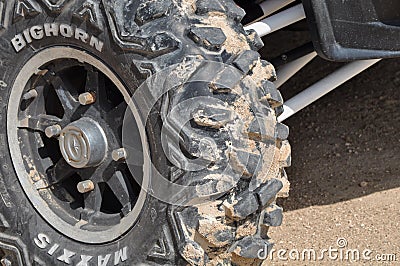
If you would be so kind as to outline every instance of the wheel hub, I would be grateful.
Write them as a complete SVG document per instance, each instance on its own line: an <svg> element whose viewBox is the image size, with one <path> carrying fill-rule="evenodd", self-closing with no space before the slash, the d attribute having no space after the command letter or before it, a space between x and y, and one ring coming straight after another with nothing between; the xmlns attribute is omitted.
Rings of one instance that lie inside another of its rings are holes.
<svg viewBox="0 0 400 266"><path fill-rule="evenodd" d="M105 158L108 147L106 136L103 129L101 127L97 122L90 118L86 117L71 123L62 130L60 134L59 143L62 155L69 165L75 168L84 168L98 166Z"/></svg>

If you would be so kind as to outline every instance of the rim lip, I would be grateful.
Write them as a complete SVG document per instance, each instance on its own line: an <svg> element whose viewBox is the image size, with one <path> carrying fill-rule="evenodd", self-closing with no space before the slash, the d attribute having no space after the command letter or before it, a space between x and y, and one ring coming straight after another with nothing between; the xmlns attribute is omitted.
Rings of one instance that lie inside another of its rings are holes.
<svg viewBox="0 0 400 266"><path fill-rule="evenodd" d="M145 130L142 126L140 115L133 104L130 96L124 85L111 69L106 66L105 63L86 52L75 48L64 46L56 46L48 48L39 52L30 58L24 65L18 74L14 82L10 95L7 107L7 133L8 145L13 165L18 179L27 197L32 204L35 210L54 228L62 234L75 240L91 244L99 244L112 241L122 236L133 227L135 223L138 219L146 199L150 176L150 163L147 157L144 158L143 171L143 179L140 192L137 200L133 208L129 214L121 219L119 224L109 229L95 232L78 228L66 222L52 211L45 200L41 197L30 181L22 156L20 148L18 144L18 130L15 121L18 121L18 116L19 104L25 87L32 75L36 73L40 67L49 62L59 59L75 59L82 63L86 63L95 67L109 78L121 92L137 123L144 154L148 154L149 150Z"/></svg>

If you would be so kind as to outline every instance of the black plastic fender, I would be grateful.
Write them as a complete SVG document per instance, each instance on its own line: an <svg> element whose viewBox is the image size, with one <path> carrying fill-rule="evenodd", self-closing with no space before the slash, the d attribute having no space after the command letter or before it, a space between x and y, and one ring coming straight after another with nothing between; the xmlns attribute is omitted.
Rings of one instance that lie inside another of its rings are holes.
<svg viewBox="0 0 400 266"><path fill-rule="evenodd" d="M335 61L347 61L365 59L400 57L400 2L395 0L350 0L339 1L317 0L303 0L308 23L309 23L314 46L318 54L325 59Z"/></svg>

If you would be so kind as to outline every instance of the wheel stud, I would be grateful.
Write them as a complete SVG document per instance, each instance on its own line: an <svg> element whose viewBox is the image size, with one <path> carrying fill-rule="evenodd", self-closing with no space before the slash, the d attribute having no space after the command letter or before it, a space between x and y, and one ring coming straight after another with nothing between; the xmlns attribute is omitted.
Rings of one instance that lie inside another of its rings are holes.
<svg viewBox="0 0 400 266"><path fill-rule="evenodd" d="M1 266L11 266L12 265L11 261L7 258L3 258L0 260Z"/></svg>
<svg viewBox="0 0 400 266"><path fill-rule="evenodd" d="M94 103L95 102L95 98L94 94L89 92L86 92L79 95L79 103L82 105L89 105Z"/></svg>
<svg viewBox="0 0 400 266"><path fill-rule="evenodd" d="M62 129L60 125L54 125L47 127L45 130L45 134L48 138L57 137L60 135Z"/></svg>
<svg viewBox="0 0 400 266"><path fill-rule="evenodd" d="M125 149L123 148L119 148L121 149L117 149L112 152L112 159L115 161L125 160L127 156L127 153Z"/></svg>
<svg viewBox="0 0 400 266"><path fill-rule="evenodd" d="M33 89L29 91L22 96L22 100L26 100L24 101L29 100L35 98L38 96L38 92L34 89Z"/></svg>
<svg viewBox="0 0 400 266"><path fill-rule="evenodd" d="M83 193L91 192L90 191L94 190L94 183L90 180L84 180L86 181L82 181L77 184L77 189L80 193L84 194Z"/></svg>

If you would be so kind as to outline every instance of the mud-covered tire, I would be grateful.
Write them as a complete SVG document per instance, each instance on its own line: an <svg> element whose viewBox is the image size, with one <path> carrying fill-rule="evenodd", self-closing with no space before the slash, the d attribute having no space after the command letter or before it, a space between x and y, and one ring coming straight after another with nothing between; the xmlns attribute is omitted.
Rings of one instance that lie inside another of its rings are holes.
<svg viewBox="0 0 400 266"><path fill-rule="evenodd" d="M153 108L159 109L149 117L146 133L152 161L158 171L173 182L187 186L210 184L207 193L217 195L217 199L189 207L171 206L151 196L147 197L137 222L117 239L103 243L87 243L79 241L59 232L39 214L18 180L10 154L7 127L0 128L0 194L1 198L0 227L0 255L4 261L22 265L57 265L62 263L76 265L132 265L140 263L170 265L184 264L201 265L259 264L259 251L271 246L267 233L269 226L280 226L283 210L275 204L275 198L288 195L289 185L283 168L290 165L290 147L286 139L288 134L287 127L277 122L276 118L282 111L282 98L271 82L275 79L275 72L270 64L260 59L256 50L263 46L255 32L245 32L240 22L245 14L232 0L164 0L117 1L67 0L0 0L0 116L3 125L10 124L6 121L11 90L20 71L29 60L40 52L53 47L67 47L83 51L100 60L116 74L132 95L149 76L176 64L195 66L192 72L183 74L189 79L203 71L212 78L208 83L190 84L174 89ZM182 121L179 112L173 112L173 107L200 96L215 100L199 102L195 110L189 106L185 111L193 116L192 122L174 126L174 121ZM188 158L204 158L211 166L197 171L183 171L180 163ZM183 137L179 148L162 144L162 127ZM205 60L226 64L211 70L204 64ZM45 31L45 24L50 24L57 28L57 34ZM210 147L199 142L207 138L218 145ZM233 166L231 171L223 172L227 165ZM173 128L180 128L180 132L174 132ZM228 132L238 132L234 137Z"/></svg>

